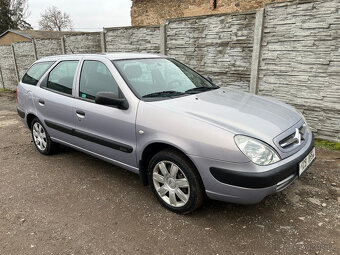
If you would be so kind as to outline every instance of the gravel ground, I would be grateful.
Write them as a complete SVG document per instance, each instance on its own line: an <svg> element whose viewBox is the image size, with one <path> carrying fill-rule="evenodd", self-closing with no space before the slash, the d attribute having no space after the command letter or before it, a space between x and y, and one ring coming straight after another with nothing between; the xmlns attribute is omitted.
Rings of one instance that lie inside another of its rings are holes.
<svg viewBox="0 0 340 255"><path fill-rule="evenodd" d="M239 254L340 254L340 152L317 148L317 160L304 176L282 192L268 197L259 204L248 206L209 201L199 210L189 215L177 215L161 207L149 188L142 186L137 175L71 149L63 147L54 156L44 156L38 153L32 142L29 130L25 128L17 116L15 99L3 93L0 97L0 248L0 254Z"/></svg>

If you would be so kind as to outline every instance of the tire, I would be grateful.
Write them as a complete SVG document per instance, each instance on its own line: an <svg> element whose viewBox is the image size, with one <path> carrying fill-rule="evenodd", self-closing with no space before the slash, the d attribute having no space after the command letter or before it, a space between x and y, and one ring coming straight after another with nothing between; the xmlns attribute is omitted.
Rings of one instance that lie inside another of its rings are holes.
<svg viewBox="0 0 340 255"><path fill-rule="evenodd" d="M31 127L31 131L33 142L35 146L40 153L45 155L49 155L53 153L55 149L55 143L51 140L49 135L45 128L37 117L32 120Z"/></svg>
<svg viewBox="0 0 340 255"><path fill-rule="evenodd" d="M160 203L166 208L174 212L182 214L187 214L199 208L204 203L205 193L203 184L195 166L182 154L174 150L163 150L154 155L151 159L148 166L148 180L154 194Z"/></svg>

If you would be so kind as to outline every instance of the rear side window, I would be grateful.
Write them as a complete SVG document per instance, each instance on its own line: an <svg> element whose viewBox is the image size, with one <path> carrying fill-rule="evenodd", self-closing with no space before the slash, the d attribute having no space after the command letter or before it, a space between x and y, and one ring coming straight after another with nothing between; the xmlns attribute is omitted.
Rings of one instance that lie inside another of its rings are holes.
<svg viewBox="0 0 340 255"><path fill-rule="evenodd" d="M54 62L40 62L35 64L27 71L27 73L23 76L22 81L23 83L32 85L36 85L40 79L43 75Z"/></svg>
<svg viewBox="0 0 340 255"><path fill-rule="evenodd" d="M118 85L108 69L104 63L97 61L88 60L90 61L84 61L81 73L80 80L80 84L79 95L80 97L94 100L97 93L102 92L112 92L119 96L119 90Z"/></svg>
<svg viewBox="0 0 340 255"><path fill-rule="evenodd" d="M78 63L78 61L63 61L58 64L49 74L48 80L47 83L47 88L57 91L62 93L71 95L72 93L73 82L76 70Z"/></svg>

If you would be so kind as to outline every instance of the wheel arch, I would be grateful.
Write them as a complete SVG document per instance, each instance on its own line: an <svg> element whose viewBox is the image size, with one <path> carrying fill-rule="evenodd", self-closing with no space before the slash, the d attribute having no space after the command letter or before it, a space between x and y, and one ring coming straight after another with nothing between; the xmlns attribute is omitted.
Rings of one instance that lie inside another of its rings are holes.
<svg viewBox="0 0 340 255"><path fill-rule="evenodd" d="M31 124L34 118L38 118L37 117L35 114L31 113L30 113L28 114L27 115L26 120L28 128L31 129Z"/></svg>
<svg viewBox="0 0 340 255"><path fill-rule="evenodd" d="M146 186L148 185L147 170L149 162L154 155L158 152L162 150L169 149L173 150L179 153L185 157L195 168L197 170L197 168L193 161L187 155L184 151L177 147L168 143L164 142L155 142L148 144L142 151L140 159L138 163L139 167L139 172L142 183ZM199 175L199 170L198 172Z"/></svg>

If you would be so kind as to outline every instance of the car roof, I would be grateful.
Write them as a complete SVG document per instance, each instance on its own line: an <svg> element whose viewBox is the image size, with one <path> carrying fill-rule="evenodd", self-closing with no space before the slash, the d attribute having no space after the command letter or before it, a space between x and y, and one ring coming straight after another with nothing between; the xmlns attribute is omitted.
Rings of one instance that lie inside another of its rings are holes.
<svg viewBox="0 0 340 255"><path fill-rule="evenodd" d="M134 59L153 58L159 58L166 57L166 56L158 54L144 53L125 53L119 52L121 53L109 53L89 54L70 54L60 55L50 56L44 57L38 60L38 62L43 61L54 61L58 60L74 58L79 59L83 57L89 57L87 56L98 57L104 57L110 60Z"/></svg>

